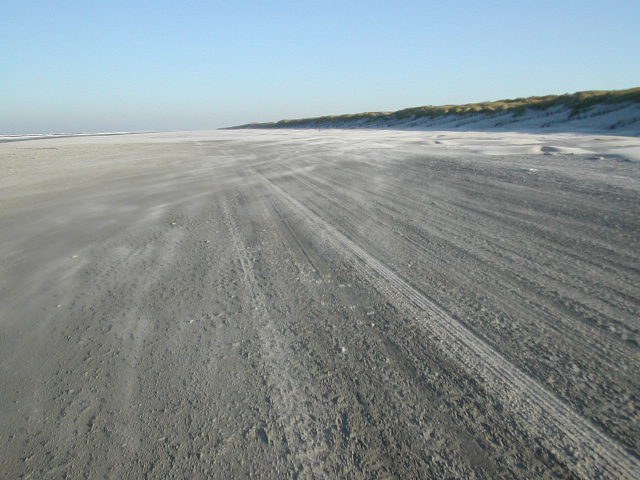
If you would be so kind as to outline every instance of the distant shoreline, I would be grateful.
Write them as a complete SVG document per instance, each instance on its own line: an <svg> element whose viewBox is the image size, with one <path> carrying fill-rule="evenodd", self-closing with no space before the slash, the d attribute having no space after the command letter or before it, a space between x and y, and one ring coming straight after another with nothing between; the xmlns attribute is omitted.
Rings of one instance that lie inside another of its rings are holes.
<svg viewBox="0 0 640 480"><path fill-rule="evenodd" d="M126 135L130 135L150 133L155 133L153 132L144 132L107 132L85 133L61 133L39 134L10 134L6 135L0 134L0 143L5 143L38 140L42 140L56 138L82 137L91 136L107 136Z"/></svg>

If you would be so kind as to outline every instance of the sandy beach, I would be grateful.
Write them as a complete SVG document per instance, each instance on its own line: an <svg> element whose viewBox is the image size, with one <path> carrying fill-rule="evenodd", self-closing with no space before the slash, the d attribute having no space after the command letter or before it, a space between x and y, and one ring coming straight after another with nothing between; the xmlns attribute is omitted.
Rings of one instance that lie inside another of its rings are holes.
<svg viewBox="0 0 640 480"><path fill-rule="evenodd" d="M337 130L238 130L9 139L0 148L0 478L467 478L639 478L640 466L640 138L607 135Z"/></svg>

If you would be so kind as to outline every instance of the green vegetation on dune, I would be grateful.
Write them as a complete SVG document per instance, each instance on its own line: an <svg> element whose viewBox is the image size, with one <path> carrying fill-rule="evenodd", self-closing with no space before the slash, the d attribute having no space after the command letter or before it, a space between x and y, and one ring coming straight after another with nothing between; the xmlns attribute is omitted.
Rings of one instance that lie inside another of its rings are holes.
<svg viewBox="0 0 640 480"><path fill-rule="evenodd" d="M479 113L490 114L510 110L516 113L522 113L528 108L543 110L558 106L566 106L572 110L572 115L576 115L582 111L597 104L610 104L626 102L640 102L640 87L631 89L614 91L595 90L579 92L571 94L539 96L460 105L429 106L408 108L393 113L394 118L406 118L412 116L416 118L427 116L432 117L449 114L462 114Z"/></svg>
<svg viewBox="0 0 640 480"><path fill-rule="evenodd" d="M362 121L368 123L377 120L395 121L409 119L434 118L446 115L492 114L503 112L511 112L515 115L523 115L527 109L544 110L553 107L565 106L571 110L570 117L575 116L592 107L599 104L613 104L627 102L640 103L640 87L623 90L595 90L579 92L571 94L539 96L457 105L425 106L407 108L393 112L370 112L285 120L267 123L254 123L230 128L282 128L300 126L312 123L331 123L340 124L344 122L355 122Z"/></svg>

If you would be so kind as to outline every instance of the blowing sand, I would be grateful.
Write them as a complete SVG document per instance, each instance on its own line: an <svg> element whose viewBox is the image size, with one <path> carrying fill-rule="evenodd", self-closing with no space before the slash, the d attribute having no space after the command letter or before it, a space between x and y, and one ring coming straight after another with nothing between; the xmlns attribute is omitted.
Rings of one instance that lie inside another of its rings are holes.
<svg viewBox="0 0 640 480"><path fill-rule="evenodd" d="M614 136L455 132L243 130L27 139L0 145L0 478L13 478L638 478L640 472L640 138Z"/></svg>

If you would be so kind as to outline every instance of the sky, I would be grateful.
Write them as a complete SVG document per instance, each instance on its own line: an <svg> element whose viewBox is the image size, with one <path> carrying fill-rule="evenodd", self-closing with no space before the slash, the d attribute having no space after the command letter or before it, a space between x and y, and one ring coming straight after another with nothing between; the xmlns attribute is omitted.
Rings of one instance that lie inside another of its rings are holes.
<svg viewBox="0 0 640 480"><path fill-rule="evenodd" d="M529 0L494 1L368 0L245 1L68 1L6 0L0 8L0 134L23 133L181 130L208 129L259 121L367 111L391 111L412 106L455 104L597 89L621 89L640 86L640 0L619 1Z"/></svg>

